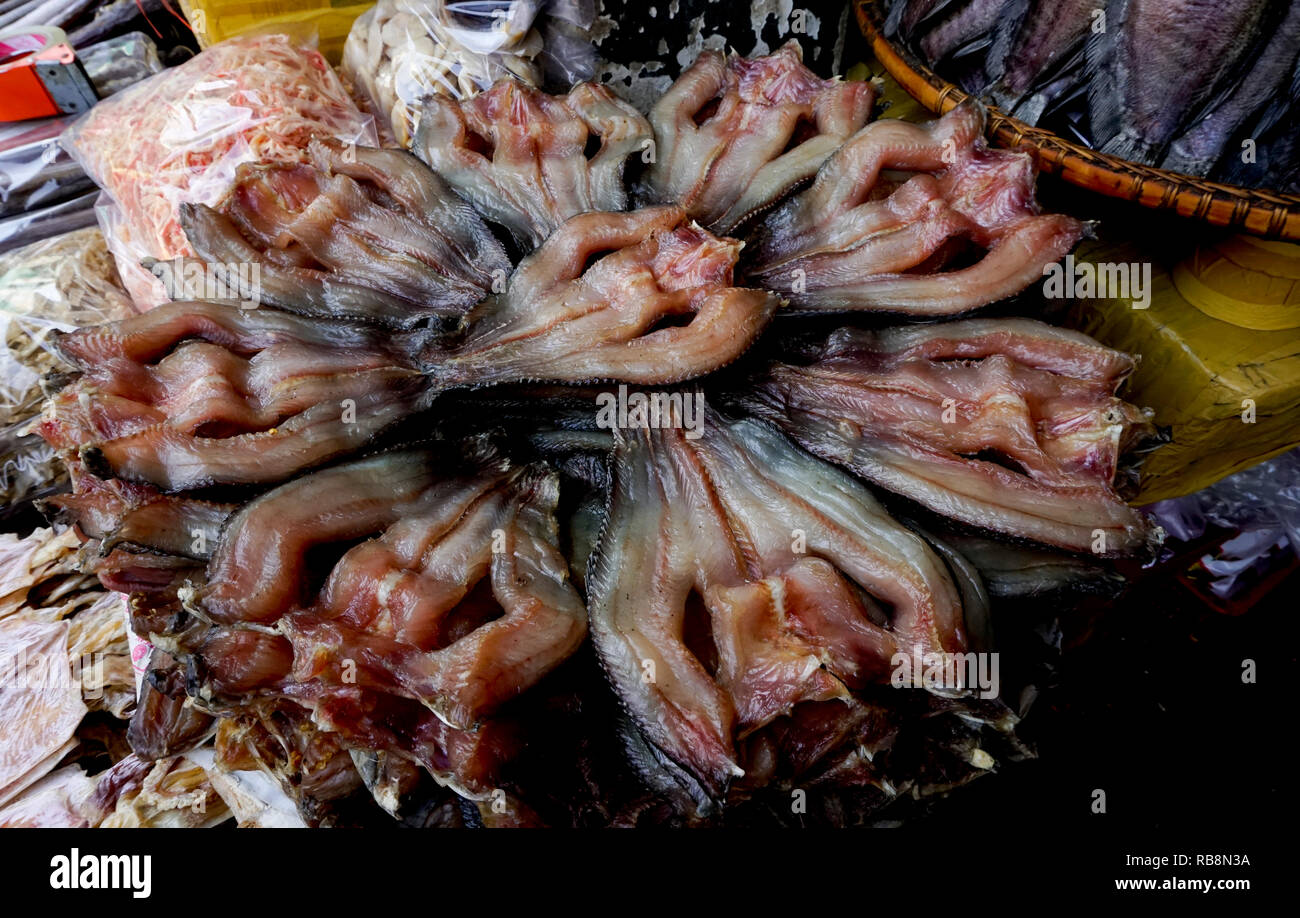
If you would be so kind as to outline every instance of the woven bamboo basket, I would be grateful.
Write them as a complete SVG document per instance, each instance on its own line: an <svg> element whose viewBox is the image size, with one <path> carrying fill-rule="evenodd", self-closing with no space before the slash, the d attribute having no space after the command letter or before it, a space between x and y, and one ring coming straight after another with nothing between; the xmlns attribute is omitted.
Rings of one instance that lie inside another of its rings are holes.
<svg viewBox="0 0 1300 918"><path fill-rule="evenodd" d="M1222 184L1139 164L1100 153L1010 117L990 106L988 133L995 144L1032 153L1041 171L1056 175L1073 184L1112 197L1128 200L1150 208L1172 210L1183 217L1272 239L1300 241L1300 196ZM878 0L854 0L857 20L881 67L923 106L936 114L944 114L966 99L969 95L931 70L906 49L895 46L883 34L884 4Z"/></svg>

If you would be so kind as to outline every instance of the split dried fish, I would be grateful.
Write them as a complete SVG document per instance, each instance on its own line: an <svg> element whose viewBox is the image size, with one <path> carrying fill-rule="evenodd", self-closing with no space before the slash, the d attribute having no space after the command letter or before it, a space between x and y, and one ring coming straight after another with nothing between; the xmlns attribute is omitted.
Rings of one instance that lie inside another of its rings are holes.
<svg viewBox="0 0 1300 918"><path fill-rule="evenodd" d="M807 449L937 513L976 527L1100 557L1146 554L1159 544L1163 531L1117 496L1113 484L1121 455L1155 433L1150 414L1113 395L1134 364L1130 356L1105 348L1083 335L1027 319L989 319L868 331L842 328L808 353L806 365L775 363L740 399L748 408L778 424Z"/></svg>
<svg viewBox="0 0 1300 918"><path fill-rule="evenodd" d="M748 58L706 50L668 91L649 114L658 146L646 179L646 198L653 203L680 204L692 217L716 233L730 233L810 179L825 160L869 119L875 95L870 84L821 79L803 65L799 43L792 41L766 57Z"/></svg>
<svg viewBox="0 0 1300 918"><path fill-rule="evenodd" d="M920 316L948 316L1011 297L1042 277L1044 268L1066 254L1083 234L1083 224L1065 215L1040 214L1034 196L1034 170L1027 154L991 150L983 143L984 110L968 102L926 126L885 119L868 125L847 142L824 164L811 188L770 213L759 228L746 276L787 297L794 309L891 311ZM941 270L966 244L985 251L972 266L949 271ZM884 174L901 172L914 174L897 186Z"/></svg>
<svg viewBox="0 0 1300 918"><path fill-rule="evenodd" d="M567 219L586 212L623 210L627 205L623 168L632 155L648 151L653 132L643 116L602 85L582 82L564 96L549 95L507 78L488 91L460 101L434 95L426 99L412 150L489 221L504 226L526 252L536 248ZM588 147L598 140L598 148L588 156Z"/></svg>

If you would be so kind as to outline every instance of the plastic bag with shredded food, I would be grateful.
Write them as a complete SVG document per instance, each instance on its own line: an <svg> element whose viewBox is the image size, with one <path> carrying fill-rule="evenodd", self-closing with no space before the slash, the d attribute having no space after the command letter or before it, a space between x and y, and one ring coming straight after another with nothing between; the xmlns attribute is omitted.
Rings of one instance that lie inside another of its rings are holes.
<svg viewBox="0 0 1300 918"><path fill-rule="evenodd" d="M311 43L282 33L242 36L217 44L180 66L155 75L98 104L64 134L63 143L108 195L99 212L100 222L127 287L140 309L151 308L167 300L163 284L138 264L145 257L168 259L192 253L178 220L178 205L189 202L215 205L225 193L239 164L251 161L303 161L312 136L330 136L346 143L377 145L374 121L353 104L337 75Z"/></svg>
<svg viewBox="0 0 1300 918"><path fill-rule="evenodd" d="M536 59L543 46L541 36L533 27L539 4L530 0L472 0L446 3L441 0L382 0L358 18L347 39L342 64L343 74L400 146L409 148L418 122L423 98L434 92L460 99L487 88L502 77L511 76L538 86L542 77Z"/></svg>

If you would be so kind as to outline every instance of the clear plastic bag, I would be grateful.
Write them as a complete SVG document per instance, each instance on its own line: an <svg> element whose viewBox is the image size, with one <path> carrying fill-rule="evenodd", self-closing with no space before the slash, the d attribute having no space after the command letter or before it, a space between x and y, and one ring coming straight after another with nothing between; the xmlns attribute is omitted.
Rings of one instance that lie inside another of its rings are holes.
<svg viewBox="0 0 1300 918"><path fill-rule="evenodd" d="M1172 537L1182 541L1191 541L1201 536L1211 525L1238 531L1238 535L1222 544L1216 555L1206 555L1201 562L1214 578L1211 588L1218 596L1232 596L1238 580L1254 569L1267 566L1275 552L1290 550L1300 557L1300 449L1296 449L1228 477L1197 493L1152 505L1149 510Z"/></svg>
<svg viewBox="0 0 1300 918"><path fill-rule="evenodd" d="M62 141L86 171L107 193L112 207L101 207L102 227L118 260L123 279L141 310L167 301L162 283L146 272L133 270L143 258L167 259L192 253L177 217L180 203L216 204L228 189L237 165L251 161L304 161L312 136L331 136L345 143L378 144L374 120L357 109L332 69L311 43L285 34L244 35L213 46L178 67L161 72L99 103L65 133Z"/></svg>
<svg viewBox="0 0 1300 918"><path fill-rule="evenodd" d="M53 118L40 121L0 126L0 219L6 219L32 211L40 210L73 197L82 196L94 189L94 182L59 144L59 136L71 121L63 118Z"/></svg>
<svg viewBox="0 0 1300 918"><path fill-rule="evenodd" d="M27 422L0 428L0 521L7 519L35 500L43 499L68 488L69 480L66 468L52 447L37 435L25 433Z"/></svg>
<svg viewBox="0 0 1300 918"><path fill-rule="evenodd" d="M419 120L422 99L435 92L460 99L487 88L503 77L512 76L536 87L542 79L536 59L543 48L541 35L533 27L539 4L533 0L464 0L450 3L439 0L382 0L356 20L345 46L341 71L367 106L381 119L399 145L409 148Z"/></svg>
<svg viewBox="0 0 1300 918"><path fill-rule="evenodd" d="M0 256L0 331L5 346L0 350L0 427L8 427L37 415L44 397L41 382L45 375L65 368L53 347L53 332L120 319L133 314L133 308L99 229L93 226L29 245Z"/></svg>

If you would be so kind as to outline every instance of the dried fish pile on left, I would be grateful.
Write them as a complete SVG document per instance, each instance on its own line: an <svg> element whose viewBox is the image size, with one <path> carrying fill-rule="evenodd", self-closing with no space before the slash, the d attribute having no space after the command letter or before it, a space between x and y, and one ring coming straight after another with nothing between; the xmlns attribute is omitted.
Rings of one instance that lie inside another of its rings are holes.
<svg viewBox="0 0 1300 918"><path fill-rule="evenodd" d="M866 814L904 790L959 783L986 770L984 744L1013 743L1014 712L995 698L890 690L894 654L952 654L989 649L988 597L978 570L944 540L894 518L870 488L878 484L971 527L1080 552L1092 527L1114 536L1106 554L1140 553L1159 535L1112 490L1121 454L1149 433L1149 418L1113 395L1129 358L1040 323L999 319L834 336L824 347L798 345L764 373L714 373L740 360L770 324L807 311L952 316L1017 294L1079 238L1079 222L1037 210L1027 158L984 148L982 112L966 107L927 127L869 121L871 87L817 79L791 46L755 61L704 54L646 119L603 87L582 84L560 97L507 81L469 99L426 101L412 155L315 141L303 163L241 165L225 198L178 215L198 259L152 263L161 276L253 263L258 272L226 271L226 299L180 298L134 319L64 335L58 347L80 373L50 399L40 429L71 467L75 491L50 502L75 523L102 583L130 594L133 626L157 647L130 736L140 756L172 756L215 730L218 762L270 771L314 824L348 822L359 799L405 818L433 782L468 800L471 820L493 824L716 821L792 784L857 795ZM540 749L601 796L580 816L577 798L529 777ZM663 410L658 423L600 417L608 382ZM991 452L1024 463L1014 489L989 497L1002 472ZM953 401L962 417L955 429L923 416ZM900 471L880 477L866 457Z"/></svg>

